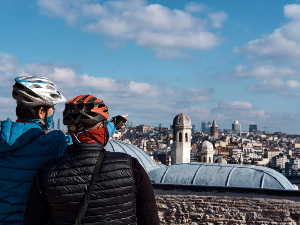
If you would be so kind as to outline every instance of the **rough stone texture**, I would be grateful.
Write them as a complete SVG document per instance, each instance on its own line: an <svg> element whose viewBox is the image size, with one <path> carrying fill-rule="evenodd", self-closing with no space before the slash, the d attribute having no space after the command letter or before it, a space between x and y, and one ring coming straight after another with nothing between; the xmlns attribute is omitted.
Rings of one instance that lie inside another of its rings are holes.
<svg viewBox="0 0 300 225"><path fill-rule="evenodd" d="M156 193L156 198L161 224L175 224L208 225L231 225L254 224L287 225L300 225L300 203L299 199L295 200L291 199L285 199L281 197L277 199L269 196L263 197L244 196L218 195L214 193L210 193L193 195L180 195L180 193L172 194Z"/></svg>

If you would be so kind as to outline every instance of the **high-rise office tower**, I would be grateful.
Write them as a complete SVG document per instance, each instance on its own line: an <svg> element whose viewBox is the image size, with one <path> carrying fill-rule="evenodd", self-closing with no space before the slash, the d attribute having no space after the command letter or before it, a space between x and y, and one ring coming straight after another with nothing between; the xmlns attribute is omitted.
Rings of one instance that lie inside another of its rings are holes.
<svg viewBox="0 0 300 225"><path fill-rule="evenodd" d="M57 124L57 129L60 130L61 128L61 127L60 124L61 126L60 122L61 124L60 119L58 119Z"/></svg>
<svg viewBox="0 0 300 225"><path fill-rule="evenodd" d="M51 129L55 129L55 122L53 120L51 123Z"/></svg>
<svg viewBox="0 0 300 225"><path fill-rule="evenodd" d="M249 132L257 132L257 125L250 124L249 127Z"/></svg>
<svg viewBox="0 0 300 225"><path fill-rule="evenodd" d="M232 131L237 132L241 132L241 124L239 124L239 120L238 122L236 119L232 125Z"/></svg>
<svg viewBox="0 0 300 225"><path fill-rule="evenodd" d="M201 131L205 131L206 129L206 122L202 122L201 125Z"/></svg>

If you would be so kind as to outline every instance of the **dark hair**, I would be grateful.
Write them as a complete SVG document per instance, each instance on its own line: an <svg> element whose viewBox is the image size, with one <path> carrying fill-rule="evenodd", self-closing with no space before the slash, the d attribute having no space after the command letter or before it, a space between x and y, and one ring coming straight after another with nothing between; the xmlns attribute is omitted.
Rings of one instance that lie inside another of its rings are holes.
<svg viewBox="0 0 300 225"><path fill-rule="evenodd" d="M16 114L17 118L22 119L36 119L36 118L33 114L29 108L23 105L17 104L16 109ZM37 114L38 112L38 110L42 107L44 106L37 106L39 107L34 107L33 109Z"/></svg>

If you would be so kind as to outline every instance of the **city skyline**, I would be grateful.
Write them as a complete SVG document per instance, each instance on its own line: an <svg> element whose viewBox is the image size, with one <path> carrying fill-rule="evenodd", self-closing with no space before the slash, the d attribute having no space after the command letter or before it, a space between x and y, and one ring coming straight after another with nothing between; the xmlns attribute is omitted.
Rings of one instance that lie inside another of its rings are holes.
<svg viewBox="0 0 300 225"><path fill-rule="evenodd" d="M216 119L220 128L229 130L234 119L240 121L243 130L248 130L249 124L257 124L259 130L279 131L291 134L300 134L300 90L300 67L297 62L300 58L300 43L298 32L300 25L300 1L283 0L273 1L243 1L233 0L229 2L219 1L154 1L132 0L120 1L72 0L68 1L34 0L18 2L18 1L0 1L0 27L2 31L0 42L0 98L2 105L0 112L0 118L11 117L15 119L15 102L11 97L11 93L14 77L25 75L44 76L55 82L62 93L69 99L79 94L89 93L103 99L109 108L111 116L129 114L128 119L136 124L147 124L154 127L158 124L171 124L175 114L184 113L190 117L197 130L201 130L201 122ZM63 105L57 105L54 120L62 119Z"/></svg>

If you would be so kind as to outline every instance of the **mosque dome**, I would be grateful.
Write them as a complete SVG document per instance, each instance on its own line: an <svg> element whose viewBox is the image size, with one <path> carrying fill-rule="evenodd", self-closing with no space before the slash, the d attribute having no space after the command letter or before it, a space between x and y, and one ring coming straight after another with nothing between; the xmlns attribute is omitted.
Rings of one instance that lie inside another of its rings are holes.
<svg viewBox="0 0 300 225"><path fill-rule="evenodd" d="M166 184L185 185L209 186L228 187L258 188L271 189L280 189L295 190L293 186L286 177L272 169L265 167L250 165L224 164L210 163L192 163L188 164L176 164L171 166L153 170L148 173L150 180L154 183Z"/></svg>
<svg viewBox="0 0 300 225"><path fill-rule="evenodd" d="M182 113L178 115L174 118L173 122L173 126L191 126L191 119L186 115Z"/></svg>
<svg viewBox="0 0 300 225"><path fill-rule="evenodd" d="M165 167L165 165L154 162L143 150L133 145L119 140L109 139L109 140L105 148L107 151L112 152L121 152L126 153L137 159L138 159L139 162L143 167L147 173L155 169L157 169Z"/></svg>
<svg viewBox="0 0 300 225"><path fill-rule="evenodd" d="M204 141L201 146L201 151L204 152L213 152L214 148L212 143L208 141Z"/></svg>

